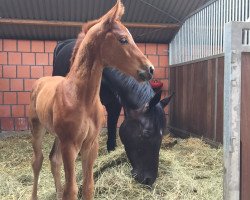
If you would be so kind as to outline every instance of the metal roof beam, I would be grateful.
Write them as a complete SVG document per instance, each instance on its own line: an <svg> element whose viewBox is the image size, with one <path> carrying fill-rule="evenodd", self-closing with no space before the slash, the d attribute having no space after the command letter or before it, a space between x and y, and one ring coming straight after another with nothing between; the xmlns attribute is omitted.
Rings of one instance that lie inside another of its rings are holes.
<svg viewBox="0 0 250 200"><path fill-rule="evenodd" d="M0 18L0 24L17 25L28 25L47 26L53 26L72 27L77 27L81 28L83 24L83 22L69 21L56 21L38 20L20 19ZM123 24L128 28L143 28L162 29L177 29L181 26L180 25L172 23L138 23L124 22Z"/></svg>

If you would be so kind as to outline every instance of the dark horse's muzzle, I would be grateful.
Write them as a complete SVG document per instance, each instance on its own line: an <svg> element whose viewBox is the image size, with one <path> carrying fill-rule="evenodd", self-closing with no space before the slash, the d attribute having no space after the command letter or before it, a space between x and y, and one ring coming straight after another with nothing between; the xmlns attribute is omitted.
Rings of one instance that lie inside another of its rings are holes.
<svg viewBox="0 0 250 200"><path fill-rule="evenodd" d="M138 182L145 185L152 186L156 179L156 175L155 177L143 174L138 171L134 169L132 169L131 172L133 178Z"/></svg>

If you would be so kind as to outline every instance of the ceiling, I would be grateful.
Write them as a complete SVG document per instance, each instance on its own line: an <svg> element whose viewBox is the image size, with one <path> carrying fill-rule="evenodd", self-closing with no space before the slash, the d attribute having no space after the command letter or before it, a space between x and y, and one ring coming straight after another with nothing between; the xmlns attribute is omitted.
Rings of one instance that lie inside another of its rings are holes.
<svg viewBox="0 0 250 200"><path fill-rule="evenodd" d="M55 40L62 40L76 37L80 30L80 25L84 22L98 18L106 12L115 4L116 0L0 0L0 38L30 39ZM184 19L196 10L208 3L211 0L122 0L125 7L125 14L122 19L126 24L134 38L136 42L169 43L179 29Z"/></svg>

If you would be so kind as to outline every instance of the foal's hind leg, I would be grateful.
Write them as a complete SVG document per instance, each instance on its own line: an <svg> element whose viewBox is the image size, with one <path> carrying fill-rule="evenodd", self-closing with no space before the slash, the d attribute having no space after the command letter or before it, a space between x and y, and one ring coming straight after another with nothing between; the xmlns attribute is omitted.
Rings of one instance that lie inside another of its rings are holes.
<svg viewBox="0 0 250 200"><path fill-rule="evenodd" d="M51 165L51 171L53 175L55 183L56 191L57 195L57 199L62 199L62 195L63 189L61 183L61 176L60 174L62 162L62 158L60 146L59 139L56 137L54 141L54 143L51 151L49 156Z"/></svg>
<svg viewBox="0 0 250 200"><path fill-rule="evenodd" d="M32 138L33 154L32 166L34 175L34 180L32 194L31 200L36 200L37 198L37 192L39 175L41 168L43 160L42 145L42 139L45 133L45 129L42 126L37 118L33 118L30 123L31 127Z"/></svg>

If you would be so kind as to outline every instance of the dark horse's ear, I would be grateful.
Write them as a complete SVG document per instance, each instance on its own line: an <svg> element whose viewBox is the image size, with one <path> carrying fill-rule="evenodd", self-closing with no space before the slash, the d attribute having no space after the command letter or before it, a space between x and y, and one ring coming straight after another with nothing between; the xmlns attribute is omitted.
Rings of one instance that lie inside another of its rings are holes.
<svg viewBox="0 0 250 200"><path fill-rule="evenodd" d="M173 96L174 96L175 92L174 91L171 95L165 98L160 101L161 105L163 108L168 105L168 104Z"/></svg>
<svg viewBox="0 0 250 200"><path fill-rule="evenodd" d="M149 105L149 109L150 109L155 106L159 103L161 98L162 90L160 90L160 91L156 93L152 99L150 100Z"/></svg>
<svg viewBox="0 0 250 200"><path fill-rule="evenodd" d="M161 95L162 91L161 90L155 94L153 98L151 98L151 100L143 105L143 106L135 111L138 113L144 113L151 109L152 108L160 102Z"/></svg>

